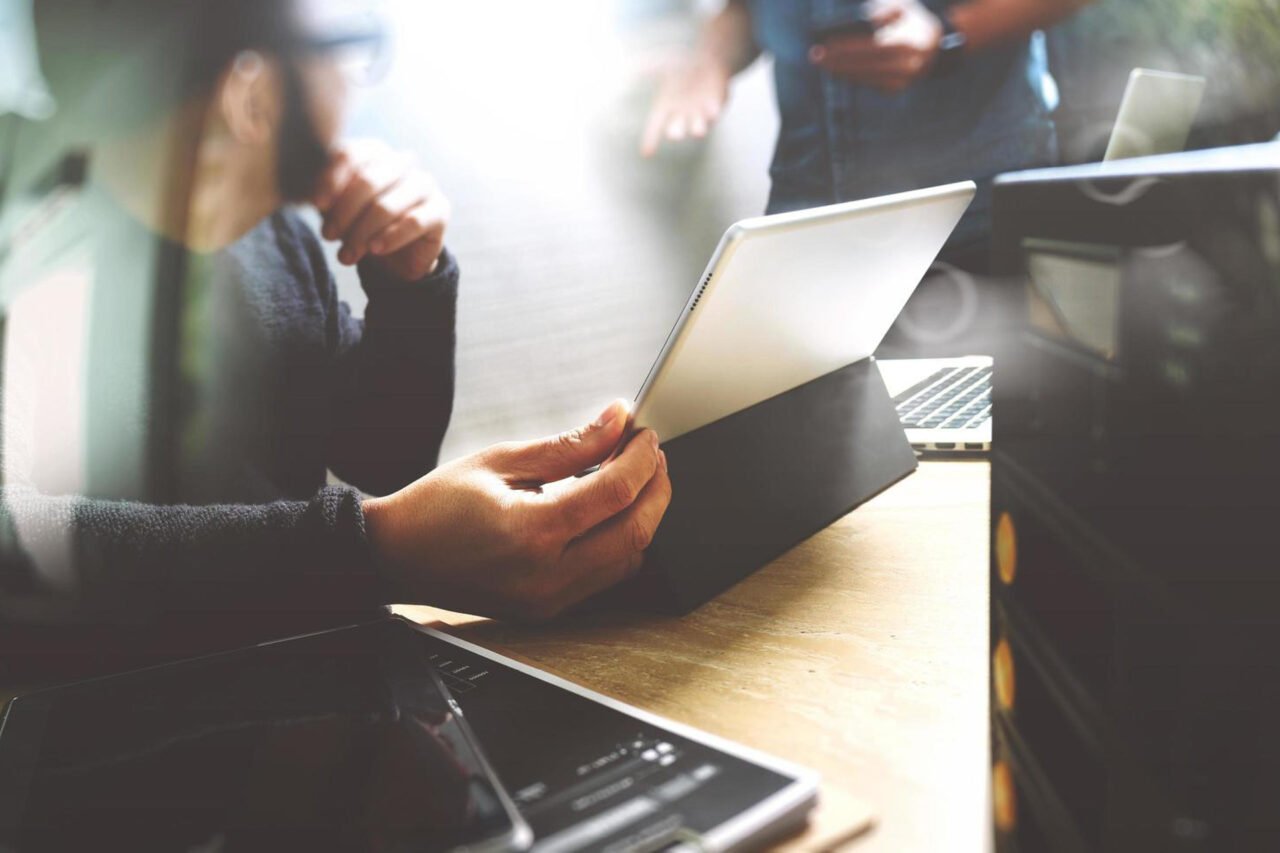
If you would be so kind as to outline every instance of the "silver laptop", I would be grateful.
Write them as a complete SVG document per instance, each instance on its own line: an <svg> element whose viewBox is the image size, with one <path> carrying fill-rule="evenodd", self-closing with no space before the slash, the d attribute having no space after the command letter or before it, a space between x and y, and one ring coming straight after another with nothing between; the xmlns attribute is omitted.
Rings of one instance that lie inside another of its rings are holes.
<svg viewBox="0 0 1280 853"><path fill-rule="evenodd" d="M888 389L912 447L923 453L978 453L990 450L992 426L991 417L991 384L992 358L985 356L970 356L961 358L877 360L877 365Z"/></svg>
<svg viewBox="0 0 1280 853"><path fill-rule="evenodd" d="M919 453L960 455L990 451L992 430L991 383L992 360L984 355L961 358L880 360L878 364L892 396L910 443ZM1104 159L1108 161L1182 151L1189 136L1207 81L1202 77L1139 68L1132 70Z"/></svg>
<svg viewBox="0 0 1280 853"><path fill-rule="evenodd" d="M1137 68L1131 72L1103 160L1111 161L1136 157L1179 152L1184 149L1193 126L1206 84L1206 78L1199 76Z"/></svg>

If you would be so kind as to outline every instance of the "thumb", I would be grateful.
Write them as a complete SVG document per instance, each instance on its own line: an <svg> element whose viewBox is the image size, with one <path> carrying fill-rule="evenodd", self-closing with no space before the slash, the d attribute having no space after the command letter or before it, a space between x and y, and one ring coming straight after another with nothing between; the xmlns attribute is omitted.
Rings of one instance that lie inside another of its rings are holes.
<svg viewBox="0 0 1280 853"><path fill-rule="evenodd" d="M625 433L630 413L629 404L623 400L615 400L590 425L538 440L516 444L509 447L502 461L503 473L513 481L538 484L553 482L579 474L604 460L616 447Z"/></svg>
<svg viewBox="0 0 1280 853"><path fill-rule="evenodd" d="M904 16L904 8L902 4L882 2L872 10L870 18L872 25L877 29L886 27L899 21Z"/></svg>
<svg viewBox="0 0 1280 853"><path fill-rule="evenodd" d="M661 139L669 114L665 93L661 93L651 108L642 135L640 149L641 157L650 158L656 154L661 143Z"/></svg>

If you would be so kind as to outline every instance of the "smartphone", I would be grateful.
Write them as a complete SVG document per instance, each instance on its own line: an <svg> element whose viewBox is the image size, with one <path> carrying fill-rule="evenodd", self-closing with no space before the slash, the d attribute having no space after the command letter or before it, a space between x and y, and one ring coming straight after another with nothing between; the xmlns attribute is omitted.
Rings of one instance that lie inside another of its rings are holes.
<svg viewBox="0 0 1280 853"><path fill-rule="evenodd" d="M388 619L28 694L11 700L0 723L0 849L16 851L111 849L142 851L238 850L399 851L498 853L527 850L533 836L489 766L459 709L425 655L418 634L401 618Z"/></svg>
<svg viewBox="0 0 1280 853"><path fill-rule="evenodd" d="M845 4L834 13L816 15L810 29L811 43L816 44L837 37L856 35L868 36L874 34L876 26L872 12L867 3L858 2L850 4Z"/></svg>

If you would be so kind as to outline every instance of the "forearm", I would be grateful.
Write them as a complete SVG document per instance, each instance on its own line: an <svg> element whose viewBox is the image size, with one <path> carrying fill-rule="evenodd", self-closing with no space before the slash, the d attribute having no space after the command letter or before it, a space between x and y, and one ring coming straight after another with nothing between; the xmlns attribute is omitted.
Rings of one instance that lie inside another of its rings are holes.
<svg viewBox="0 0 1280 853"><path fill-rule="evenodd" d="M1007 43L1024 39L1036 30L1053 26L1088 4L1093 0L968 0L949 7L948 15L958 31L965 36L967 49L973 51L981 51Z"/></svg>
<svg viewBox="0 0 1280 853"><path fill-rule="evenodd" d="M712 64L724 71L727 76L731 76L745 69L759 56L760 50L754 38L749 7L741 0L730 0L721 11L708 21L701 34L695 54L696 61Z"/></svg>
<svg viewBox="0 0 1280 853"><path fill-rule="evenodd" d="M337 391L334 403L330 467L338 476L367 492L387 495L430 471L437 462L440 445L451 418L454 388L458 270L453 258L446 253L433 273L420 282L374 282L375 271L363 264L361 271L370 299L357 340L338 356Z"/></svg>
<svg viewBox="0 0 1280 853"><path fill-rule="evenodd" d="M0 575L0 621L42 623L57 621L146 621L170 613L187 611L244 613L355 610L383 603L382 585L374 572L358 495L350 488L326 487L309 501L283 501L258 505L163 505L46 495L21 487L4 487L1 519L5 532Z"/></svg>

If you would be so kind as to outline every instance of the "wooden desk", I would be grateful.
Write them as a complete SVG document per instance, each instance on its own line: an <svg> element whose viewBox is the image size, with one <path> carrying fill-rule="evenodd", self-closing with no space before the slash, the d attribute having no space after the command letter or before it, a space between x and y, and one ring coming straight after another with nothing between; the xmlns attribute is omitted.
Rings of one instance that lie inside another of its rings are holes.
<svg viewBox="0 0 1280 853"><path fill-rule="evenodd" d="M924 462L918 472L777 560L725 594L686 617L612 616L546 626L512 626L426 608L399 608L407 617L447 623L453 633L634 705L812 767L823 774L823 802L808 832L785 845L789 849L821 849L855 835L857 851L976 850L986 847L988 819L988 692L987 462ZM876 821L868 833L862 804L869 804Z"/></svg>
<svg viewBox="0 0 1280 853"><path fill-rule="evenodd" d="M990 466L981 462L924 462L919 471L689 616L679 618L628 616L535 627L511 626L426 608L399 608L414 619L447 622L457 634L637 706L812 767L823 774L823 801L808 832L785 845L792 850L820 849L855 835L857 851L972 850L984 848L987 835L987 492ZM869 806L876 819L870 832L861 832Z"/></svg>

